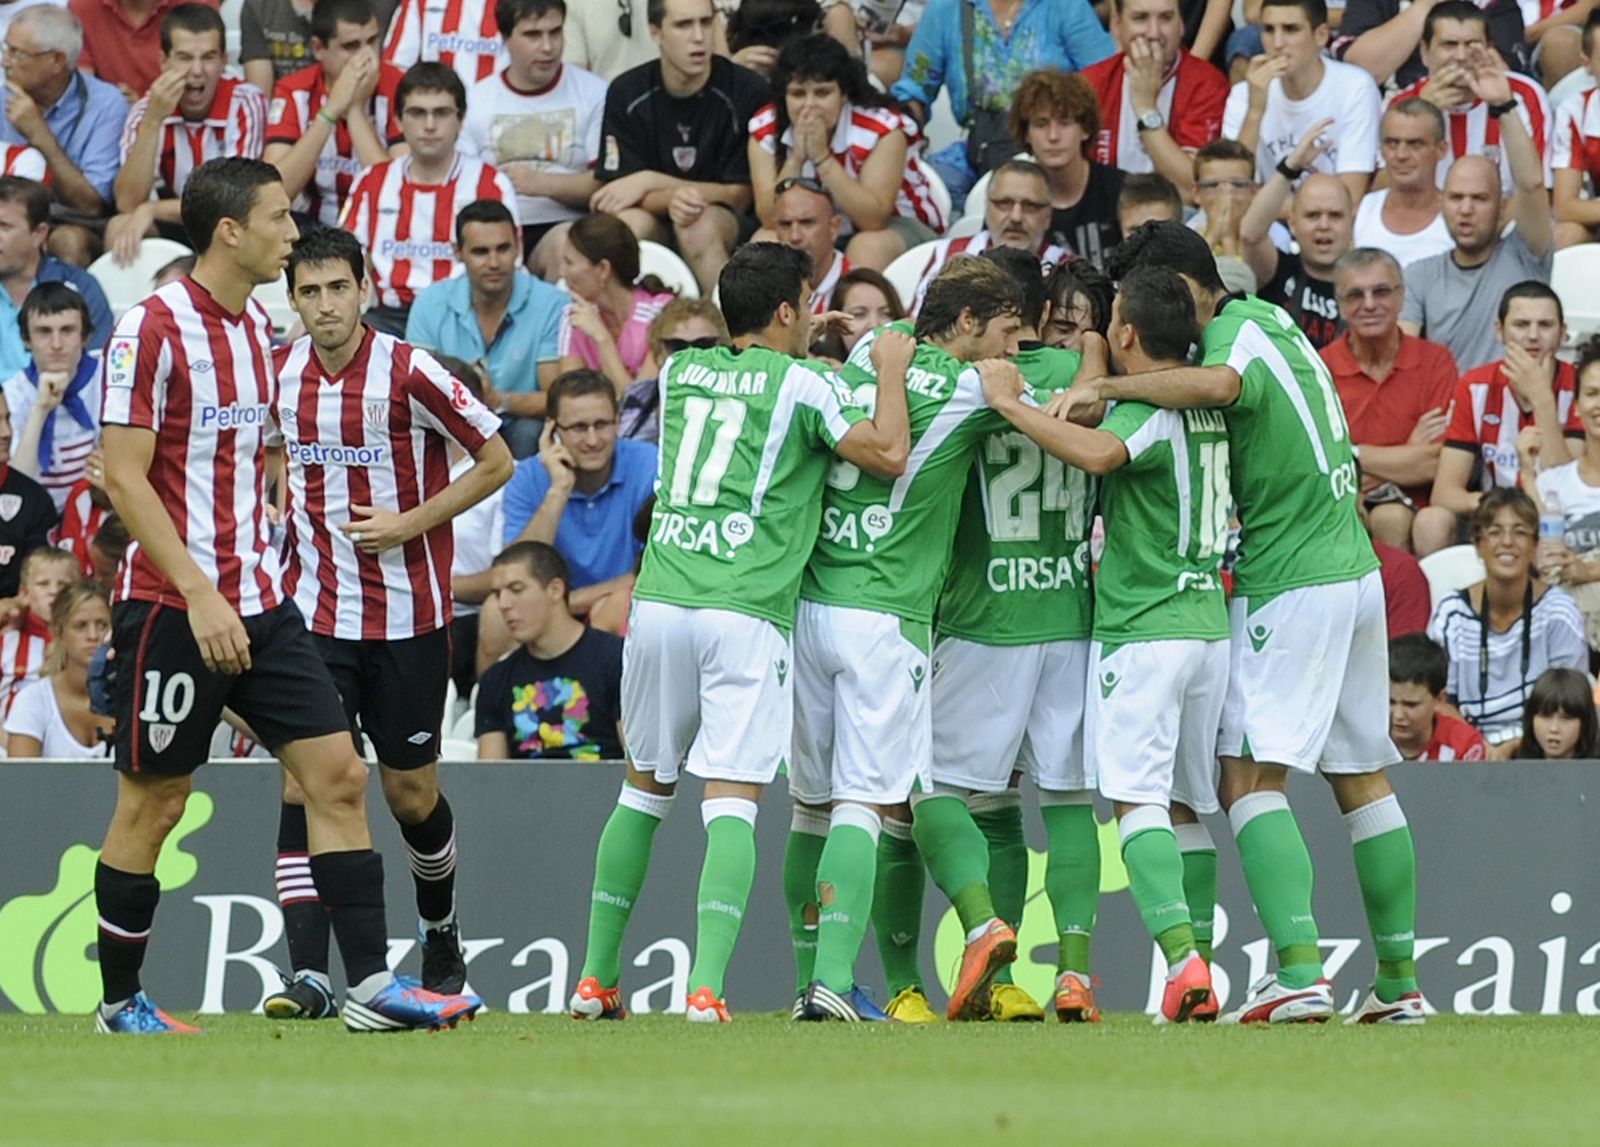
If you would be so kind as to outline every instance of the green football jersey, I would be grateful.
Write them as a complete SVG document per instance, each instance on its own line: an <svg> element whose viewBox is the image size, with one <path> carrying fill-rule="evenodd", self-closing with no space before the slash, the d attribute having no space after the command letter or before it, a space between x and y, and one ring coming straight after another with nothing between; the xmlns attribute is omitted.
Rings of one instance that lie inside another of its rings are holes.
<svg viewBox="0 0 1600 1147"><path fill-rule="evenodd" d="M853 403L849 388L828 368L763 348L686 349L668 358L661 372L662 431L652 524L634 593L635 597L686 606L732 610L771 621L786 632L792 628L800 577L816 537L822 510L821 492L838 440L869 413Z"/></svg>
<svg viewBox="0 0 1600 1147"><path fill-rule="evenodd" d="M821 529L802 581L801 596L808 601L885 612L924 626L931 624L938 591L948 567L966 479L978 444L990 433L1008 424L986 404L977 370L927 343L919 343L908 371L906 385L911 438L910 453L903 476L892 481L876 478L841 460L830 471L824 492ZM875 331L858 342L841 374L860 405L872 410L876 397L876 378L869 354ZM910 333L909 322L890 325Z"/></svg>
<svg viewBox="0 0 1600 1147"><path fill-rule="evenodd" d="M1089 638L1092 612L1089 541L1095 509L1093 478L1049 454L1021 432L1009 428L984 439L967 480L950 570L940 595L936 628L939 634L987 645L1010 646ZM1041 403L1072 384L1082 362L1078 352L1039 347L1026 349L1013 359L1035 400Z"/></svg>
<svg viewBox="0 0 1600 1147"><path fill-rule="evenodd" d="M1224 413L1215 409L1165 410L1126 401L1113 407L1100 427L1126 444L1129 463L1104 477L1100 508L1105 521L1105 547L1097 573L1093 633L1104 644L1183 639L1226 640L1231 632L1218 567L1226 547L1231 503L1229 443Z"/></svg>
<svg viewBox="0 0 1600 1147"><path fill-rule="evenodd" d="M1203 331L1200 359L1205 366L1226 364L1242 377L1238 400L1223 411L1232 448L1232 489L1241 524L1241 542L1234 577L1235 593L1259 599L1299 587L1352 580L1378 568L1378 561L1358 515L1359 484L1347 427L1332 373L1286 311L1252 296L1229 301Z"/></svg>

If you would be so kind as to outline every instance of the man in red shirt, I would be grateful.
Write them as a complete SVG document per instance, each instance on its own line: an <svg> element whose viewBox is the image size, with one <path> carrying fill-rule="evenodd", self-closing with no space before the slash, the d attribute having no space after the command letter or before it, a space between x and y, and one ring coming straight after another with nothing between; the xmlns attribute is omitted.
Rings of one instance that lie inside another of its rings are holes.
<svg viewBox="0 0 1600 1147"><path fill-rule="evenodd" d="M1124 50L1080 72L1095 90L1101 112L1101 127L1094 142L1093 160L1132 173L1159 171L1188 199L1193 187L1192 155L1199 147L1219 137L1229 86L1221 71L1183 48L1184 21L1177 0L1113 0L1111 33Z"/></svg>
<svg viewBox="0 0 1600 1147"><path fill-rule="evenodd" d="M118 215L107 224L106 245L121 263L131 262L143 237L153 228L181 241L186 237L180 225L180 197L191 171L207 160L231 156L261 158L267 109L264 94L255 86L221 74L226 64L224 24L215 9L199 4L183 4L170 11L161 24L162 71L128 115L121 146L123 164L113 187Z"/></svg>
<svg viewBox="0 0 1600 1147"><path fill-rule="evenodd" d="M1488 746L1480 733L1465 720L1439 709L1444 704L1449 665L1445 651L1424 634L1416 633L1391 640L1389 651L1390 693L1390 737L1407 760L1445 762L1486 760Z"/></svg>
<svg viewBox="0 0 1600 1147"><path fill-rule="evenodd" d="M214 9L218 7L217 0L69 0L68 8L83 27L83 50L78 65L80 69L120 88L130 104L138 100L165 68L160 30L170 12L191 2L198 2Z"/></svg>
<svg viewBox="0 0 1600 1147"><path fill-rule="evenodd" d="M1335 294L1346 332L1320 352L1334 379L1349 429L1351 443L1358 448L1363 478L1362 491L1373 536L1389 545L1426 554L1451 543L1455 524L1417 518L1433 483L1457 377L1455 362L1447 349L1402 331L1398 321L1404 297L1404 278L1397 259L1377 248L1357 248L1341 257L1334 266ZM1417 536L1416 522L1435 522L1434 536Z"/></svg>
<svg viewBox="0 0 1600 1147"><path fill-rule="evenodd" d="M1520 468L1515 439L1523 426L1536 425L1544 442L1568 442L1570 458L1580 455L1583 432L1574 401L1576 378L1574 367L1555 357L1565 335L1562 301L1547 284L1531 280L1512 285L1502 297L1495 329L1505 348L1505 358L1469 370L1460 377L1426 516L1450 515L1453 530L1453 515L1471 514L1486 489L1517 486ZM1548 465L1557 466L1565 459L1553 457ZM1419 522L1420 529L1436 528Z"/></svg>
<svg viewBox="0 0 1600 1147"><path fill-rule="evenodd" d="M277 84L269 109L264 158L279 169L298 213L329 227L335 224L360 172L390 159L390 149L403 139L396 110L396 94L403 72L378 60L379 20L369 0L320 0L312 14L310 44L317 63L293 73Z"/></svg>

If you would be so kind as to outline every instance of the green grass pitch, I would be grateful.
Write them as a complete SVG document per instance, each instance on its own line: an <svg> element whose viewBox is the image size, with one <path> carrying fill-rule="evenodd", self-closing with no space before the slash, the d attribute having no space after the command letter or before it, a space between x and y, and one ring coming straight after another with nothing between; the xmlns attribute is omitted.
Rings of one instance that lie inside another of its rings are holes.
<svg viewBox="0 0 1600 1147"><path fill-rule="evenodd" d="M1600 1138L1600 1027L1577 1017L1437 1018L1421 1029L1151 1027L1143 1016L1118 1015L1093 1028L1029 1025L911 1027L794 1025L778 1015L740 1015L730 1028L689 1027L679 1016L638 1017L619 1024L581 1025L562 1018L491 1015L446 1035L347 1035L336 1022L276 1025L254 1016L208 1017L203 1038L114 1039L95 1036L86 1017L0 1015L0 1144L358 1145L560 1143L666 1143L1085 1144L1463 1145L1583 1144Z"/></svg>

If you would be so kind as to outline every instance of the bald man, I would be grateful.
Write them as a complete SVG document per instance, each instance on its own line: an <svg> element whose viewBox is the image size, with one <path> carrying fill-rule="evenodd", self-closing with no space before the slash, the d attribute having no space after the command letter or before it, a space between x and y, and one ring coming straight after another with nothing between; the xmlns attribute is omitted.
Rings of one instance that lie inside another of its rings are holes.
<svg viewBox="0 0 1600 1147"><path fill-rule="evenodd" d="M1299 175L1296 190L1282 169L1304 173L1331 144L1326 134L1333 121L1327 119L1313 125L1286 160L1255 195L1240 224L1241 253L1262 285L1256 294L1286 309L1318 350L1334 341L1343 330L1334 286L1334 264L1353 247L1354 207L1347 184L1335 175L1323 174ZM1288 226L1301 251L1297 254L1278 250L1270 236L1270 227L1292 196Z"/></svg>
<svg viewBox="0 0 1600 1147"><path fill-rule="evenodd" d="M1503 71L1480 69L1474 78L1474 90L1494 110L1498 110L1503 151L1515 184L1507 201L1498 165L1478 155L1456 159L1445 180L1443 215L1454 246L1446 252L1410 263L1405 270L1406 299L1401 315L1401 328L1447 346L1462 371L1499 359L1504 355L1496 324L1500 300L1509 288L1528 279L1549 284L1553 258L1553 219L1543 180L1542 161L1519 115ZM1516 229L1505 235L1504 225L1514 218Z"/></svg>

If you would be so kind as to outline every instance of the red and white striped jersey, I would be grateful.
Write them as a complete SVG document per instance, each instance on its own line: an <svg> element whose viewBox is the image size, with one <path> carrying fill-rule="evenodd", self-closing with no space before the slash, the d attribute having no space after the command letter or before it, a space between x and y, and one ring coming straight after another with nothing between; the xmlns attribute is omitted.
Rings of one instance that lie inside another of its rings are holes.
<svg viewBox="0 0 1600 1147"><path fill-rule="evenodd" d="M1500 360L1482 365L1462 373L1456 385L1449 426L1444 439L1445 445L1479 454L1483 464L1482 490L1518 485L1520 464L1515 442L1522 428L1533 423L1533 413L1523 410ZM1553 381L1558 419L1568 437L1581 436L1584 431L1575 406L1576 372L1572 364L1557 361Z"/></svg>
<svg viewBox="0 0 1600 1147"><path fill-rule="evenodd" d="M329 226L337 225L340 212L364 166L357 157L347 123L342 119L333 127L319 157L313 178L296 200L294 208ZM320 64L304 68L277 82L268 114L265 144L295 145L326 103L328 92L325 74ZM380 66L378 83L365 111L380 139L390 148L403 140L396 112L395 93L404 72L386 64Z"/></svg>
<svg viewBox="0 0 1600 1147"><path fill-rule="evenodd" d="M50 639L49 625L29 610L24 612L21 624L0 630L0 718L9 714L16 697L26 686L38 680Z"/></svg>
<svg viewBox="0 0 1600 1147"><path fill-rule="evenodd" d="M51 544L69 551L77 561L85 577L92 577L94 570L91 549L93 540L110 510L94 502L92 487L86 477L76 483L68 493L62 508L61 520L51 534Z"/></svg>
<svg viewBox="0 0 1600 1147"><path fill-rule="evenodd" d="M1157 107L1177 145L1192 153L1221 135L1222 119L1230 88L1225 76L1212 65L1181 48L1157 95ZM1080 74L1094 89L1101 113L1101 126L1093 145L1092 160L1131 173L1154 172L1154 164L1142 142L1126 85L1126 54L1118 53L1083 70Z"/></svg>
<svg viewBox="0 0 1600 1147"><path fill-rule="evenodd" d="M1600 100L1596 100L1597 88L1569 94L1556 109L1552 143L1552 169L1557 170L1576 170L1583 174L1585 190L1592 194L1600 168Z"/></svg>
<svg viewBox="0 0 1600 1147"><path fill-rule="evenodd" d="M464 206L479 199L500 200L517 216L517 196L508 178L483 161L458 154L447 178L440 184L421 185L410 181L411 159L409 155L371 167L360 176L345 204L340 226L356 235L367 252L379 304L392 307L408 307L419 291L464 272L453 246L455 217Z"/></svg>
<svg viewBox="0 0 1600 1147"><path fill-rule="evenodd" d="M928 286L951 258L957 255L977 256L990 247L993 241L988 230L984 229L972 235L940 240L933 249L928 263L919 281L909 310L913 313L919 310ZM1042 269L1047 276L1056 265L1073 257L1068 250L1051 242L1046 238L1038 251Z"/></svg>
<svg viewBox="0 0 1600 1147"><path fill-rule="evenodd" d="M240 315L230 314L203 288L187 277L166 285L129 310L118 322L105 351L102 423L152 430L157 438L147 477L194 561L241 616L250 617L274 608L282 598L278 554L270 543L266 516L266 446L277 436L270 417L277 387L271 359L271 323L263 307L252 299ZM184 608L183 597L134 539L126 552L113 589L113 601L142 600Z"/></svg>
<svg viewBox="0 0 1600 1147"><path fill-rule="evenodd" d="M822 315L830 309L832 295L841 277L851 269L848 261L842 254L836 252L828 271L814 287L811 302L812 315Z"/></svg>
<svg viewBox="0 0 1600 1147"><path fill-rule="evenodd" d="M1489 116L1487 104L1478 99L1467 105L1443 110L1451 152L1438 164L1437 181L1442 188L1450 165L1457 159L1470 155L1483 155L1500 165L1503 187L1510 189L1514 184L1508 160L1501 145L1500 123ZM1518 112L1541 158L1546 186L1551 184L1551 110L1544 90L1536 81L1517 73L1509 73L1508 78L1512 92L1518 103ZM1425 76L1389 99L1389 108L1406 98L1418 97L1427 81Z"/></svg>
<svg viewBox="0 0 1600 1147"><path fill-rule="evenodd" d="M889 108L859 107L846 103L829 145L830 151L852 179L856 179L877 144L890 133L900 131L906 135L909 143L904 174L896 197L895 214L919 220L938 233L943 231L946 223L944 209L934 199L928 174L930 169L922 155L922 139L914 121ZM776 105L767 105L749 121L750 136L769 154L777 156ZM782 142L786 149L794 147L792 126L783 133ZM807 160L801 173L808 178L816 178L815 166Z"/></svg>
<svg viewBox="0 0 1600 1147"><path fill-rule="evenodd" d="M1518 0L1518 5L1521 11L1525 29L1530 29L1539 23L1574 5L1577 0ZM1581 23L1574 27L1581 27Z"/></svg>
<svg viewBox="0 0 1600 1147"><path fill-rule="evenodd" d="M1487 745L1482 735L1467 722L1444 713L1436 713L1433 736L1416 760L1434 762L1481 761L1487 758Z"/></svg>
<svg viewBox="0 0 1600 1147"><path fill-rule="evenodd" d="M338 527L352 521L351 505L375 506L403 514L438 494L450 483L448 445L453 441L473 455L498 431L500 420L429 354L398 339L367 329L357 355L336 376L327 375L308 335L275 352L281 388L275 412L284 437L288 487L284 591L296 601L313 632L345 640L400 640L431 632L450 623L453 526L449 521L401 546L374 555L361 551Z"/></svg>
<svg viewBox="0 0 1600 1147"><path fill-rule="evenodd" d="M393 17L383 51L383 60L404 71L419 61L438 61L455 70L467 88L490 75L509 61L495 18L495 5L487 0L403 0Z"/></svg>
<svg viewBox="0 0 1600 1147"><path fill-rule="evenodd" d="M0 144L0 174L25 178L47 184L51 182L44 155L32 146L11 144Z"/></svg>
<svg viewBox="0 0 1600 1147"><path fill-rule="evenodd" d="M190 172L209 159L237 156L259 159L263 153L267 104L260 88L235 78L220 77L212 106L203 121L189 121L177 112L163 120L161 143L157 161L157 192L172 197L180 197ZM133 106L124 125L120 146L120 162L126 163L148 106L148 95Z"/></svg>

